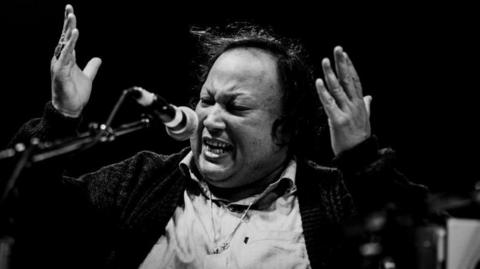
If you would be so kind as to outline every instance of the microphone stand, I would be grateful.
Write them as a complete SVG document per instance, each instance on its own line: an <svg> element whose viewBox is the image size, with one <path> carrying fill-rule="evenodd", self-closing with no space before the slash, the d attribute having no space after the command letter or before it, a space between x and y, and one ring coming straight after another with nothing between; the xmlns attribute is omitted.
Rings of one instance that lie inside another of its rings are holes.
<svg viewBox="0 0 480 269"><path fill-rule="evenodd" d="M39 138L33 138L27 148L22 144L17 144L14 149L8 149L0 151L0 160L11 158L21 154L21 155L15 166L13 171L6 182L5 187L0 198L0 208L8 197L10 192L14 187L17 180L24 168L34 163L43 161L55 157L82 150L85 150L95 145L99 142L111 142L117 137L143 129L149 126L150 118L142 114L141 120L121 125L116 129L112 129L111 125L120 107L124 102L125 98L134 91L134 86L123 91L111 112L105 124L98 125L97 123L90 124L90 131L79 135L74 138L70 138L55 142L48 142L40 143Z"/></svg>
<svg viewBox="0 0 480 269"><path fill-rule="evenodd" d="M0 197L0 209L4 206L20 175L23 170L34 163L41 162L52 158L87 149L95 145L99 142L110 142L121 136L135 132L143 129L149 127L151 118L143 114L140 120L124 124L115 129L111 129L111 124L126 96L132 92L134 87L122 91L121 95L110 114L105 124L99 124L94 123L89 125L90 131L81 134L76 137L54 142L43 142L42 144L38 138L32 138L28 146L20 143L15 145L14 148L6 149L0 151L0 160L10 159L19 155L18 159L11 174L8 178ZM11 247L14 243L14 238L10 236L0 234L0 269L5 269L9 268L9 258L11 251Z"/></svg>
<svg viewBox="0 0 480 269"><path fill-rule="evenodd" d="M38 146L39 142L38 138L34 138L30 141L30 145L27 147L23 146L23 144L18 146L19 153L22 153L14 168L12 173L7 181L3 192L0 201L0 207L3 203L7 198L10 192L13 188L16 182L16 180L19 176L21 172L27 166L29 162L34 149Z"/></svg>
<svg viewBox="0 0 480 269"><path fill-rule="evenodd" d="M76 138L72 140L58 142L53 144L48 144L40 145L39 148L43 148L43 152L33 155L30 159L32 163L40 162L54 157L89 148L98 142L109 142L113 141L118 137L149 127L151 119L144 115L140 120L122 125L115 129L107 128L106 124L101 124L98 128L96 123L92 124L95 129L98 129L98 132L89 132L81 134Z"/></svg>
<svg viewBox="0 0 480 269"><path fill-rule="evenodd" d="M113 141L118 137L138 131L150 126L150 118L143 116L140 120L122 125L115 129L107 128L105 124L100 125L97 132L92 131L84 133L73 139L68 139L68 141L61 141L54 143L45 143L41 144L37 138L32 139L29 146L19 152L21 154L10 177L7 181L5 188L2 193L0 204L1 209L6 201L14 187L23 169L34 163L41 162L52 158L87 149L98 142L109 142ZM8 269L11 252L11 248L15 241L13 237L0 234L0 269ZM41 151L38 153L34 152Z"/></svg>

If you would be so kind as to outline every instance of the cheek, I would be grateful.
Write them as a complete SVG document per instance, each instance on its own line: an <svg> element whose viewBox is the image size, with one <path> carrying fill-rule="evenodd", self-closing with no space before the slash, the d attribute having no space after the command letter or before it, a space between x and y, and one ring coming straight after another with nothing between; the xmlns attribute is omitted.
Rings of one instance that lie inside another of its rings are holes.
<svg viewBox="0 0 480 269"><path fill-rule="evenodd" d="M231 130L231 134L234 138L238 145L241 152L249 155L253 154L257 155L258 153L266 151L271 149L273 143L271 133L271 124L268 122L262 121L266 124L252 124L247 122L233 126L232 126Z"/></svg>
<svg viewBox="0 0 480 269"><path fill-rule="evenodd" d="M205 117L205 113L203 113L203 110L197 105L195 112L196 112L199 121L198 122L198 127L196 133L192 136L190 138L190 146L192 150L192 151L195 155L199 149L200 151L201 145L201 136L203 128L204 128L203 121Z"/></svg>
<svg viewBox="0 0 480 269"><path fill-rule="evenodd" d="M200 104L197 104L195 108L195 113L196 113L199 120L199 124L203 122L203 121L206 116L206 112L205 108L202 108Z"/></svg>
<svg viewBox="0 0 480 269"><path fill-rule="evenodd" d="M199 144L200 139L199 138L198 131L196 134L190 137L190 146L193 153L194 153L195 155L198 150L200 145Z"/></svg>

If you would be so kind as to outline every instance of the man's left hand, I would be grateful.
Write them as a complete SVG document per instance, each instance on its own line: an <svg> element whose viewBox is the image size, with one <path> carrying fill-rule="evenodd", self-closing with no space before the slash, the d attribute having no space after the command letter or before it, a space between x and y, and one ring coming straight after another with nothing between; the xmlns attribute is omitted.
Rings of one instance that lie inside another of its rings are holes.
<svg viewBox="0 0 480 269"><path fill-rule="evenodd" d="M357 73L350 59L341 47L337 46L334 50L335 67L336 75L332 69L330 62L328 58L323 58L322 65L325 82L320 78L316 80L316 84L317 92L328 117L332 148L335 156L354 147L369 138L371 134L370 119L370 105L372 98L371 96L363 96L362 87Z"/></svg>

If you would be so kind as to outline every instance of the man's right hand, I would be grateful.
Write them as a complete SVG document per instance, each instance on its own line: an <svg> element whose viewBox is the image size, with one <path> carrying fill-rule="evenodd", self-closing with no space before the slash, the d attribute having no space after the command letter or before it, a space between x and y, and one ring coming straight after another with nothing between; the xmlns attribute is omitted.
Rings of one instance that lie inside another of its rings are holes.
<svg viewBox="0 0 480 269"><path fill-rule="evenodd" d="M67 5L65 9L65 16L62 34L59 44L55 50L55 54L51 61L51 75L52 103L55 108L65 116L74 117L78 117L89 100L93 81L101 64L101 58L92 58L82 71L76 63L75 52L75 46L79 36L79 32L76 26L76 18L71 5Z"/></svg>

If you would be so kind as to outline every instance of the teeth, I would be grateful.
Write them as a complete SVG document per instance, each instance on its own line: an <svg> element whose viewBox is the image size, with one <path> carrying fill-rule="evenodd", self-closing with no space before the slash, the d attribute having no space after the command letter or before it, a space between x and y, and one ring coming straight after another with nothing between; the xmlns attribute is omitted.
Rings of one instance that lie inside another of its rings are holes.
<svg viewBox="0 0 480 269"><path fill-rule="evenodd" d="M217 148L213 148L207 145L207 150L213 153L217 154L221 154L225 152L225 149Z"/></svg>
<svg viewBox="0 0 480 269"><path fill-rule="evenodd" d="M229 148L229 144L215 140L209 139L205 139L205 142L204 142L208 147L209 145L209 149L214 150L213 148L225 150L228 148Z"/></svg>

